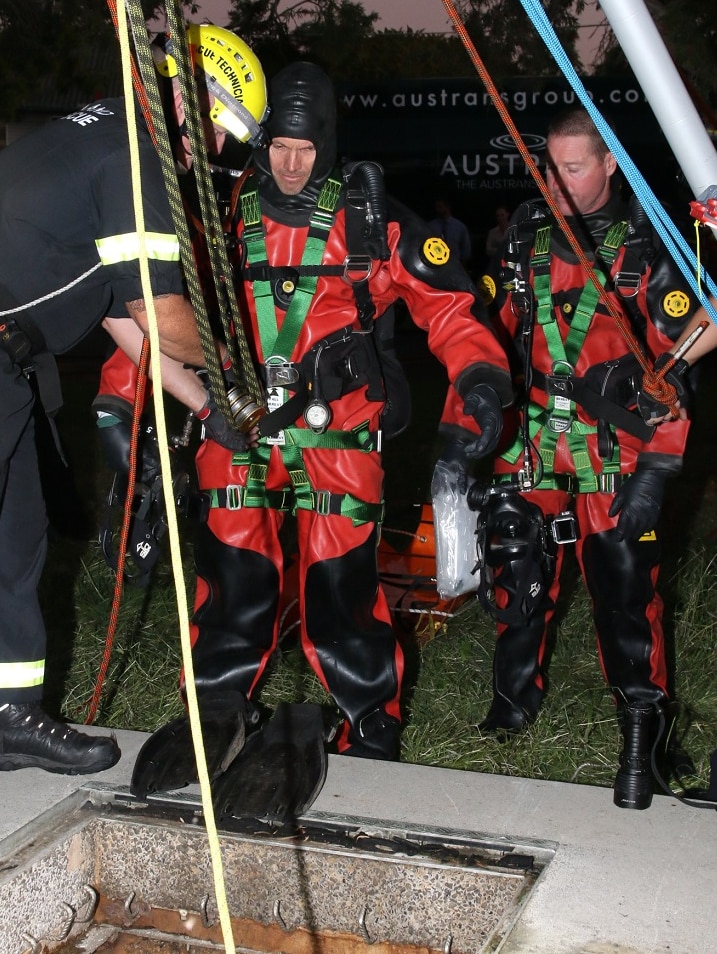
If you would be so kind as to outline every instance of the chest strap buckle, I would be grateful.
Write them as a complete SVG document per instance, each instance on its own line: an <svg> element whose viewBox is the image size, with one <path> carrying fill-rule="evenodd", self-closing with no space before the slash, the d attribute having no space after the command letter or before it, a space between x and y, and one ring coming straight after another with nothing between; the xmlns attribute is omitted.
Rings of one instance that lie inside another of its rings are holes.
<svg viewBox="0 0 717 954"><path fill-rule="evenodd" d="M620 271L614 277L614 285L617 292L624 298L629 298L634 297L638 294L641 284L641 277L640 273L634 272L626 272Z"/></svg>

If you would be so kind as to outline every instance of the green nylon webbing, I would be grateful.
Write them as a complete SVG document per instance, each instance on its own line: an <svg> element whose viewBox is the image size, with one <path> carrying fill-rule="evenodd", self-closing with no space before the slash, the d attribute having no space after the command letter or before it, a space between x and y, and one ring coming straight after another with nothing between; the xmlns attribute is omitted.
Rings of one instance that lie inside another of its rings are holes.
<svg viewBox="0 0 717 954"><path fill-rule="evenodd" d="M625 220L612 224L609 228L604 240L597 250L597 254L607 265L612 265L617 257L619 250L623 244L628 231L628 224Z"/></svg>
<svg viewBox="0 0 717 954"><path fill-rule="evenodd" d="M316 289L318 274L300 274L280 330L278 326L272 284L267 279L256 279L251 286L256 308L260 339L264 358L280 356L286 360L290 359L302 328ZM335 209L341 192L341 184L338 180L330 178L324 183L311 219L300 267L319 265L323 258L326 242L334 220ZM268 257L261 219L258 196L255 189L241 194L242 216L245 227L243 233L247 262L251 266L268 265Z"/></svg>
<svg viewBox="0 0 717 954"><path fill-rule="evenodd" d="M320 266L342 190L342 181L330 177L324 184L311 217L297 283L280 329L278 325L271 282L264 278L255 279L252 285L262 350L265 359L279 356L287 360L291 358L315 292L319 274L301 270ZM378 449L376 437L365 422L350 431L329 430L318 434L308 429L289 426L283 429L284 443L277 443L291 481L294 501L292 512L301 509L327 514L332 501L340 501L340 515L349 517L355 523L382 522L385 505L366 502L349 494L335 495L313 488L304 465L303 448L315 448L371 452ZM259 446L241 454L234 454L234 465L250 463L243 503L247 506L274 506L278 499L286 510L284 491L266 491L265 481L271 447L263 437ZM258 193L249 187L240 197L244 227L242 235L245 245L248 266L259 267L269 265Z"/></svg>
<svg viewBox="0 0 717 954"><path fill-rule="evenodd" d="M587 447L586 436L597 433L597 427L573 419L570 430L566 432L566 440L573 460L579 492L592 492L600 489L600 484L592 466ZM555 450L557 435L546 427L549 416L547 410L532 403L529 408L529 435L532 442L540 435L540 455L543 462L543 477L534 489L548 489L553 482ZM602 474L616 474L620 472L619 444L615 440L611 457L603 462ZM512 446L502 454L501 458L514 465L523 453L522 437L517 437Z"/></svg>
<svg viewBox="0 0 717 954"><path fill-rule="evenodd" d="M554 314L550 271L552 226L548 225L539 229L536 233L531 264L537 306L536 311L537 323L543 331L552 364L553 375L571 376L592 321L599 298L598 290L592 281L586 282L576 307L566 338L564 342ZM549 395L546 409L532 403L528 408L530 440L540 435L540 451L546 482L553 472L556 446L559 435L564 434L572 458L581 491L583 487L597 489L599 485L590 458L586 436L597 431L596 427L584 424L576 419L574 401L563 398L556 403L556 395ZM627 223L622 222L611 225L597 254L610 265L614 262L627 230ZM619 473L619 445L615 440L610 458L603 461L602 473ZM512 446L501 457L514 464L523 450L522 440L519 436ZM608 277L603 271L595 272L603 287ZM550 420L556 423L555 429L550 427Z"/></svg>
<svg viewBox="0 0 717 954"><path fill-rule="evenodd" d="M223 506L230 510L243 507L268 507L281 510L311 510L323 515L336 512L330 508L334 501L339 501L339 515L349 517L355 525L368 522L382 523L385 507L384 502L374 503L362 500L349 493L335 494L312 487L304 464L302 447L328 446L332 449L356 449L367 452L375 449L367 423L349 432L330 432L319 435L297 428L286 428L287 443L279 446L286 469L291 481L291 498L287 489L268 491L265 485L272 446L262 443L257 447L233 455L232 466L248 465L246 486L232 485L225 488L225 503L221 502L220 492L216 489L207 491L213 507Z"/></svg>

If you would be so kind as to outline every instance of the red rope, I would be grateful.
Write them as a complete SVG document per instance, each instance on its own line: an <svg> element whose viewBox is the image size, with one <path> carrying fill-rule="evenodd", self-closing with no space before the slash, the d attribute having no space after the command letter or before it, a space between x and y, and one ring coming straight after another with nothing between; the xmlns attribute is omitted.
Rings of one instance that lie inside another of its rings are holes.
<svg viewBox="0 0 717 954"><path fill-rule="evenodd" d="M149 342L145 337L141 351L135 392L130 444L128 482L118 548L115 584L103 655L93 693L88 708L85 724L92 724L96 716L111 656L117 629L124 583L124 572L134 496L140 416L143 407L146 387L149 352ZM152 139L156 147L156 134L146 93L134 57L130 61L133 86ZM108 6L116 33L118 33L117 6L116 0L107 0Z"/></svg>
<svg viewBox="0 0 717 954"><path fill-rule="evenodd" d="M149 132L155 147L157 146L156 133L145 88L140 75L135 59L131 55L130 60L130 67L134 90L136 95ZM111 16L116 34L118 34L118 26L116 0L107 0Z"/></svg>
<svg viewBox="0 0 717 954"><path fill-rule="evenodd" d="M117 557L115 584L104 650L93 693L84 724L92 724L96 716L112 652L117 629L124 583L124 573L135 486L140 418L145 398L149 352L149 341L144 338L139 361L138 374L135 388L134 405L130 441L128 479Z"/></svg>

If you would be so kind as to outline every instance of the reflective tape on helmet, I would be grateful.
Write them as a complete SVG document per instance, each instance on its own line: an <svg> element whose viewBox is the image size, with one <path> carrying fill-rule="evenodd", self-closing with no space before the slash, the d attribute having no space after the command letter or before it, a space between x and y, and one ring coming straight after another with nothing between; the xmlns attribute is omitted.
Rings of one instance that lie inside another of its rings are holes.
<svg viewBox="0 0 717 954"><path fill-rule="evenodd" d="M676 319L685 317L689 311L690 307L690 298L686 293L679 289L675 289L665 294L662 300L662 308L664 312L668 317Z"/></svg>
<svg viewBox="0 0 717 954"><path fill-rule="evenodd" d="M44 680L45 659L29 662L0 663L0 689L15 689L36 687L42 685Z"/></svg>
<svg viewBox="0 0 717 954"><path fill-rule="evenodd" d="M140 241L137 233L126 233L96 240L96 245L100 259L103 265L109 265L140 259ZM171 234L148 232L145 236L145 246L148 258L160 261L179 261L180 257L179 243L177 237Z"/></svg>
<svg viewBox="0 0 717 954"><path fill-rule="evenodd" d="M438 266L446 264L450 256L450 249L444 240L439 237L431 237L425 241L422 250L422 254L425 261L431 265Z"/></svg>

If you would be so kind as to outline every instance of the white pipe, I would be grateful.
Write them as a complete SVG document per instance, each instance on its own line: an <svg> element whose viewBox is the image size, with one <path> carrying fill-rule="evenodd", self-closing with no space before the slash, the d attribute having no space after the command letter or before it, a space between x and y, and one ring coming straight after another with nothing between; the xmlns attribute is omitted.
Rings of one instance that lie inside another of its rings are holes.
<svg viewBox="0 0 717 954"><path fill-rule="evenodd" d="M643 0L600 0L600 4L621 47L656 117L686 179L698 200L717 195L717 152L691 99L668 51Z"/></svg>

